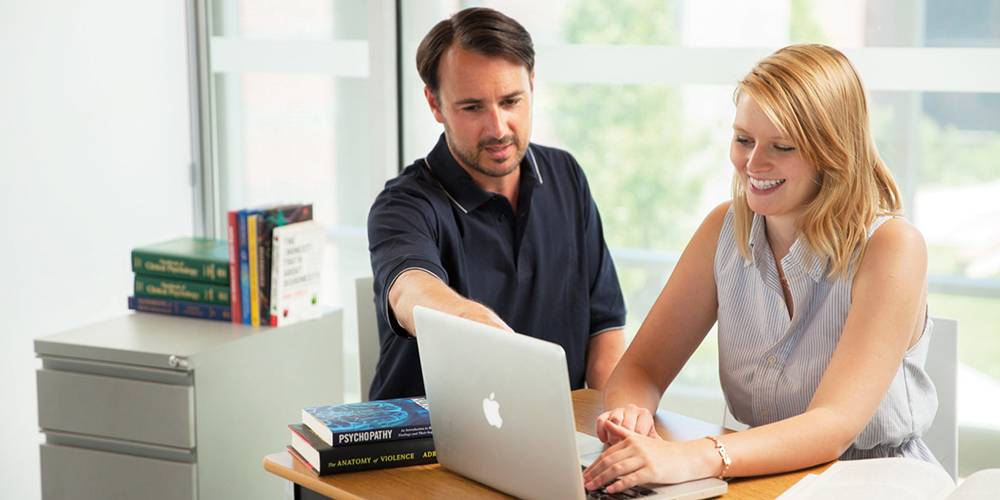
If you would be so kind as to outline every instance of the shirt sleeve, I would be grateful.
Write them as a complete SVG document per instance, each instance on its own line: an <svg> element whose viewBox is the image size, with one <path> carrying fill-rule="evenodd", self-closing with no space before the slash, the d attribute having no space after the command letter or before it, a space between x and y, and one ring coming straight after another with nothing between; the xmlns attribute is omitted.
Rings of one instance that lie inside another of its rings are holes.
<svg viewBox="0 0 1000 500"><path fill-rule="evenodd" d="M583 171L573 158L572 162L579 174L582 197L582 207L584 211L585 239L591 298L590 321L590 335L593 336L611 330L625 328L626 308L615 266L603 234L603 228L599 211L591 193Z"/></svg>
<svg viewBox="0 0 1000 500"><path fill-rule="evenodd" d="M369 249L373 273L376 310L380 320L385 322L396 335L408 339L412 338L399 324L388 302L387 292L400 274L411 269L421 269L448 283L448 276L441 263L437 241L437 227L433 204L429 197L416 190L397 187L388 187L377 197L369 213L368 224Z"/></svg>

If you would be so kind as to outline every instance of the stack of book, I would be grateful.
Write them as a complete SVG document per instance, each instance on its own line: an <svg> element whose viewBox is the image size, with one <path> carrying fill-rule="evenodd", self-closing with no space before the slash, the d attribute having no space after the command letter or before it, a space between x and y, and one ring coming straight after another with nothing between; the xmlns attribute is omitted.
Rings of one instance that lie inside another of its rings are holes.
<svg viewBox="0 0 1000 500"><path fill-rule="evenodd" d="M303 408L302 423L288 425L291 432L291 444L286 448L294 457L318 475L433 463L437 462L426 398L403 398L337 405L331 405Z"/></svg>
<svg viewBox="0 0 1000 500"><path fill-rule="evenodd" d="M184 237L155 244L134 248L131 253L134 276L134 295L128 297L128 307L132 310L232 322L230 292L228 246L227 241Z"/></svg>
<svg viewBox="0 0 1000 500"><path fill-rule="evenodd" d="M232 322L243 324L281 326L302 320L319 318L321 314L319 298L325 231L322 225L313 220L312 204L282 204L232 210L227 213L228 260L232 293L231 312Z"/></svg>

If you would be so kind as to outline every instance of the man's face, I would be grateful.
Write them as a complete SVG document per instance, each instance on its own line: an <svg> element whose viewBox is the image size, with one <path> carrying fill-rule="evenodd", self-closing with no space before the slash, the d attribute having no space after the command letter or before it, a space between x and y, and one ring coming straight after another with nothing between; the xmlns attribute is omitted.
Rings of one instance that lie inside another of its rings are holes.
<svg viewBox="0 0 1000 500"><path fill-rule="evenodd" d="M442 56L439 66L440 85L436 97L425 87L425 96L437 121L444 125L446 141L452 154L474 179L484 176L496 178L505 176L516 170L525 154L530 138L533 77L523 65L501 57L489 57L451 45Z"/></svg>

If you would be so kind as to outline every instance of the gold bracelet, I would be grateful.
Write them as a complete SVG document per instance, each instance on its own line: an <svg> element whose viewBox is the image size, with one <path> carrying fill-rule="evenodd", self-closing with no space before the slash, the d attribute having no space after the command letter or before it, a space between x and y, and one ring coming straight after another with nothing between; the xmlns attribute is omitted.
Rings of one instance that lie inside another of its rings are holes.
<svg viewBox="0 0 1000 500"><path fill-rule="evenodd" d="M710 440L715 444L715 448L718 452L721 458L724 465L724 469L722 471L717 477L719 479L723 479L729 468L731 464L731 460L727 452L725 447L717 438L710 436L705 437Z"/></svg>

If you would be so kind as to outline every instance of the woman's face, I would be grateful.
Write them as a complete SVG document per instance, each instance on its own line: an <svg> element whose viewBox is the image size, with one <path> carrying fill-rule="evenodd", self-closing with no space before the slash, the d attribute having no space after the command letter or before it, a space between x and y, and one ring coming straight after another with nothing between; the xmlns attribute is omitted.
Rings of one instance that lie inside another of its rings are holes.
<svg viewBox="0 0 1000 500"><path fill-rule="evenodd" d="M746 193L749 206L755 213L766 216L786 216L797 217L816 196L820 188L818 172L804 160L792 141L782 135L759 106L745 92L738 99L730 157Z"/></svg>

